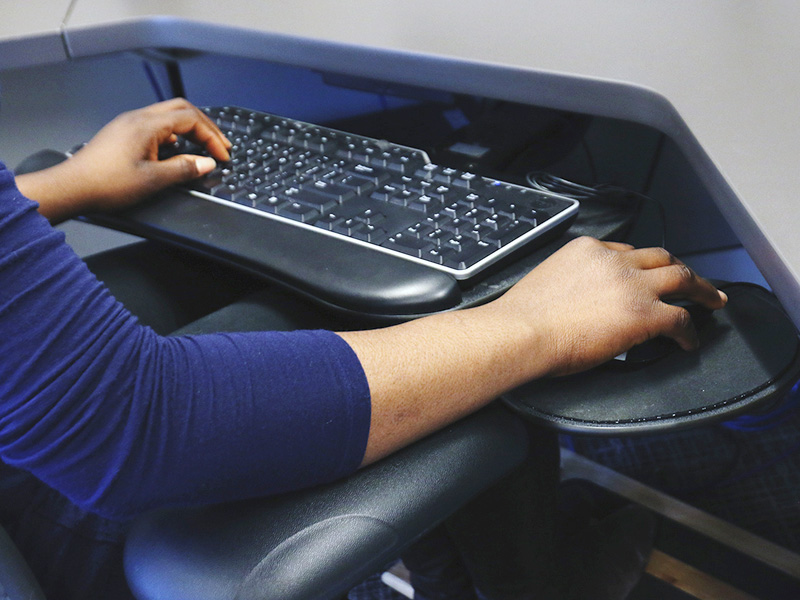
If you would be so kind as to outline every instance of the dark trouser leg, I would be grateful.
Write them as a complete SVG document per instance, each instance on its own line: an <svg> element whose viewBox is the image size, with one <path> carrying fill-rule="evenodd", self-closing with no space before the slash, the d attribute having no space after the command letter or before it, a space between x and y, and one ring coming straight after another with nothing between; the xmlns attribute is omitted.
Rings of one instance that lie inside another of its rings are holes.
<svg viewBox="0 0 800 600"><path fill-rule="evenodd" d="M410 581L415 593L415 600L476 600L471 576L466 569L454 542L444 526L439 526L415 543L402 557L404 564L410 573Z"/></svg>
<svg viewBox="0 0 800 600"><path fill-rule="evenodd" d="M45 485L31 475L0 463L0 513L3 525L20 553L32 571L46 598L65 600L88 600L98 598L113 600L133 600L123 573L122 560L124 539L128 529L128 523L107 520L78 508L65 497Z"/></svg>

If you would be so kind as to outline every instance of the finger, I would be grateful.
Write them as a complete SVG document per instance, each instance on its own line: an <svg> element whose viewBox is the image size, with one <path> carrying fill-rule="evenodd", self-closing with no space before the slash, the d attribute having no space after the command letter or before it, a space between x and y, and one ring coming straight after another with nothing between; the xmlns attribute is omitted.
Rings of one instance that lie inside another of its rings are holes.
<svg viewBox="0 0 800 600"><path fill-rule="evenodd" d="M682 349L689 351L697 349L699 342L696 329L692 321L690 313L684 308L672 305L662 303L659 317L661 334L672 339L681 346Z"/></svg>
<svg viewBox="0 0 800 600"><path fill-rule="evenodd" d="M198 123L192 130L183 134L194 142L203 146L209 154L218 160L225 162L230 160L230 155L229 150L232 146L231 142L219 131L213 123L211 125Z"/></svg>
<svg viewBox="0 0 800 600"><path fill-rule="evenodd" d="M233 145L225 136L210 117L186 99L182 98L174 98L151 105L141 110L150 114L151 118L156 116L167 117L171 114L182 113L183 119L188 114L202 124L218 138L225 150L225 158L219 157L222 160L230 160L227 151ZM205 140L196 139L197 142L206 144Z"/></svg>
<svg viewBox="0 0 800 600"><path fill-rule="evenodd" d="M205 122L206 125L218 135L226 150L231 148L233 144L227 138L212 119L203 111L190 104L189 105L196 113L201 121Z"/></svg>
<svg viewBox="0 0 800 600"><path fill-rule="evenodd" d="M693 270L678 260L675 263L664 267L652 268L641 273L649 279L652 286L658 297L664 300L672 300L681 299L700 304L711 309L720 309L727 303L727 296L705 279L697 275Z"/></svg>
<svg viewBox="0 0 800 600"><path fill-rule="evenodd" d="M159 143L163 143L173 134L181 135L204 147L213 158L222 161L230 160L228 149L230 143L221 132L206 115L191 105L191 107L175 110L158 115L157 123L160 133Z"/></svg>
<svg viewBox="0 0 800 600"><path fill-rule="evenodd" d="M202 111L193 106L183 109L191 115L197 121L191 130L184 133L184 135L188 135L192 141L203 145L212 155L221 160L226 161L231 159L228 151L232 146L232 144L212 120Z"/></svg>
<svg viewBox="0 0 800 600"><path fill-rule="evenodd" d="M185 107L194 105L184 98L172 98L151 104L143 109L144 110L154 113L159 112L163 113L173 110L187 108Z"/></svg>
<svg viewBox="0 0 800 600"><path fill-rule="evenodd" d="M657 292L661 299L683 299L702 304L709 308L715 309L722 308L727 301L727 296L703 278L699 276L679 259L663 248L655 247L632 250L627 256L637 267L645 271L652 271L651 276L655 276L659 280Z"/></svg>
<svg viewBox="0 0 800 600"><path fill-rule="evenodd" d="M142 110L153 112L151 114L166 114L174 111L185 110L193 111L198 119L205 122L209 127L217 132L225 145L229 148L232 144L230 142L219 129L211 118L204 112L187 100L183 98L174 98L169 100L163 101L149 106Z"/></svg>

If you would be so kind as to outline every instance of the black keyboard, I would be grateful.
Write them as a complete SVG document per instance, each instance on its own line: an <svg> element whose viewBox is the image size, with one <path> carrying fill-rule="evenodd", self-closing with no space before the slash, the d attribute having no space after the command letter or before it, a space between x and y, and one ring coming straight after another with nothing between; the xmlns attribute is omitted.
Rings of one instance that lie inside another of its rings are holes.
<svg viewBox="0 0 800 600"><path fill-rule="evenodd" d="M266 218L284 222L445 271L460 280L468 280L492 264L547 233L567 226L578 213L578 201L431 163L425 151L265 113L234 107L203 108L233 144L230 160L205 177L190 184L192 194ZM178 151L199 151L184 142Z"/></svg>

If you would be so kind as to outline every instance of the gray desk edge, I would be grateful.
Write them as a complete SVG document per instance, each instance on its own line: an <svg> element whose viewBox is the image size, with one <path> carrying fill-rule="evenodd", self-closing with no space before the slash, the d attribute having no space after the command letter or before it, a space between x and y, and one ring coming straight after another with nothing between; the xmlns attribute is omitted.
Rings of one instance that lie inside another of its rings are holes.
<svg viewBox="0 0 800 600"><path fill-rule="evenodd" d="M68 58L61 32L56 30L55 31L28 36L12 38L6 38L0 41L0 68L9 69L24 68L67 60Z"/></svg>

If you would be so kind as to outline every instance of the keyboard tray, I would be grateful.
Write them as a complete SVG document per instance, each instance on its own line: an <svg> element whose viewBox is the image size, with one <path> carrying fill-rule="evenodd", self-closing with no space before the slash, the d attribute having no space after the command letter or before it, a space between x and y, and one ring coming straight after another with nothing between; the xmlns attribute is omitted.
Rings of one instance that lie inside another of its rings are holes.
<svg viewBox="0 0 800 600"><path fill-rule="evenodd" d="M517 255L470 286L464 288L449 274L398 258L268 219L255 219L239 210L197 198L182 189L173 189L161 193L151 201L113 214L93 214L83 218L89 222L146 238L177 245L232 265L291 289L327 306L343 311L390 322L405 320L440 311L477 305L500 295L551 254L576 236L587 235L601 239L621 239L639 214L638 207L617 208L600 215L597 209L586 207L567 231L530 252ZM269 240L269 244L257 244L252 240Z"/></svg>
<svg viewBox="0 0 800 600"><path fill-rule="evenodd" d="M239 210L197 198L182 189L172 189L157 195L152 201L112 214L92 214L83 218L89 222L146 238L177 245L227 263L300 293L317 302L342 311L389 322L405 320L441 311L478 305L500 295L556 250L578 236L586 235L602 239L624 239L643 211L640 204L629 203L614 207L584 205L577 219L568 230L530 252L515 255L466 287L449 274L398 258L269 219L255 219ZM252 240L270 240L258 245Z"/></svg>
<svg viewBox="0 0 800 600"><path fill-rule="evenodd" d="M628 232L642 221L640 215L654 212L641 205L645 198L616 205L585 205L570 229L531 252L517 255L470 286L464 287L448 274L386 254L375 252L276 221L252 218L236 209L196 198L184 189L165 190L149 201L115 213L92 214L81 217L85 221L146 238L177 245L244 270L302 294L319 303L347 312L388 322L401 321L436 312L481 304L503 293L548 256L575 237L586 235L602 239L625 239ZM17 167L16 173L26 173L57 164L67 157L63 152L44 150L29 157ZM658 236L646 235L644 243L657 243ZM271 240L269 244L254 244L259 239Z"/></svg>

